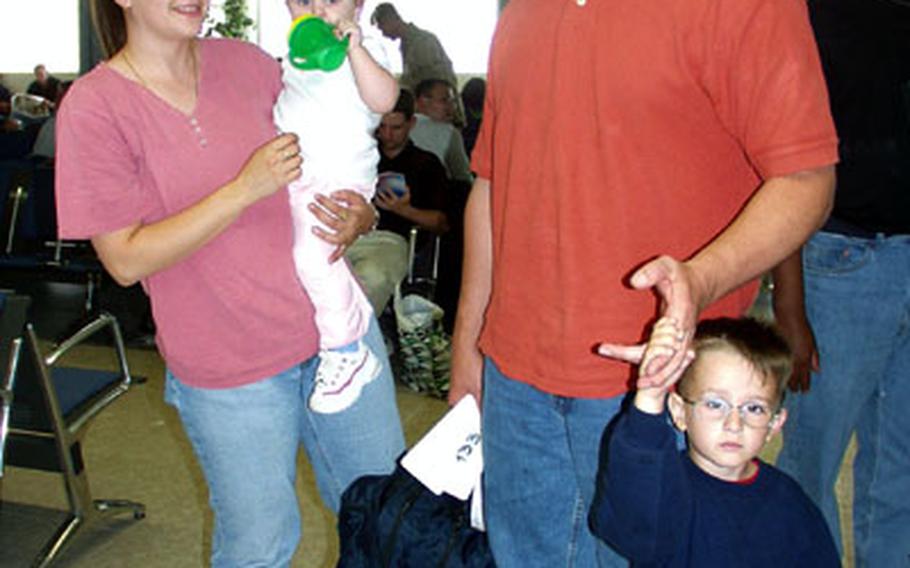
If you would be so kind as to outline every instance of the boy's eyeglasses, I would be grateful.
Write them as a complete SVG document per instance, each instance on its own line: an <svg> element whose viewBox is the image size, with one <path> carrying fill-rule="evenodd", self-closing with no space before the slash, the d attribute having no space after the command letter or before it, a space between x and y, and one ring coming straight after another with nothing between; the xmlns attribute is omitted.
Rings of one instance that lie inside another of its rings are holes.
<svg viewBox="0 0 910 568"><path fill-rule="evenodd" d="M740 418L746 426L757 429L766 428L777 415L778 411L766 403L759 401L748 401L736 406L723 398L715 397L706 397L696 400L691 400L679 395L684 402L693 406L696 414L700 419L711 421L725 421L734 408L738 411Z"/></svg>

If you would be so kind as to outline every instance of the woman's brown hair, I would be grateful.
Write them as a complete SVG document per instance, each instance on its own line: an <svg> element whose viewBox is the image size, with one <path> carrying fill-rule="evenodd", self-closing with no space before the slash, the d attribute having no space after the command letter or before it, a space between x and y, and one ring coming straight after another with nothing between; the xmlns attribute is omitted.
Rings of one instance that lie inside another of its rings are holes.
<svg viewBox="0 0 910 568"><path fill-rule="evenodd" d="M91 13L93 25L97 36L108 59L118 52L125 45L127 38L125 19L122 8L112 0L91 0Z"/></svg>

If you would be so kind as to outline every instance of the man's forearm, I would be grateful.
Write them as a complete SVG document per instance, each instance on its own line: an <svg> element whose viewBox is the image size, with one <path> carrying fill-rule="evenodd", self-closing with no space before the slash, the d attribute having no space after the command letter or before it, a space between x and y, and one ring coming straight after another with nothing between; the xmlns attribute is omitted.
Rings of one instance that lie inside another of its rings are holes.
<svg viewBox="0 0 910 568"><path fill-rule="evenodd" d="M696 300L702 309L725 294L775 266L789 256L799 247L824 223L831 209L835 180L833 166L769 179L765 182L738 216L718 237L685 264L693 271L697 289Z"/></svg>
<svg viewBox="0 0 910 568"><path fill-rule="evenodd" d="M455 341L463 342L475 346L483 324L483 317L489 300L491 289L492 257L492 242L490 208L490 183L487 179L478 178L473 185L466 205L464 235L464 257L462 281L454 334Z"/></svg>

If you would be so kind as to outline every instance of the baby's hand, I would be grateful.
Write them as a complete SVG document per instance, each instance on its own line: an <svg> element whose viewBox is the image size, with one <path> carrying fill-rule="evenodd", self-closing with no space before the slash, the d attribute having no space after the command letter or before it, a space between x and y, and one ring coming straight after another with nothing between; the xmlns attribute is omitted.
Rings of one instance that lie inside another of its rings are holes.
<svg viewBox="0 0 910 568"><path fill-rule="evenodd" d="M362 37L362 32L360 27L354 20L343 20L338 23L336 27L336 33L340 39L347 37L349 38L348 50L350 50L361 45Z"/></svg>

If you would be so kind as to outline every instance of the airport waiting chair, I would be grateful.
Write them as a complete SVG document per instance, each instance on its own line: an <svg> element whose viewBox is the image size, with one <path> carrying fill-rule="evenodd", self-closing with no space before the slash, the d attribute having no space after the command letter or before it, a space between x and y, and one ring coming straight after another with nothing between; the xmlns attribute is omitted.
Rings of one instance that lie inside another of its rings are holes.
<svg viewBox="0 0 910 568"><path fill-rule="evenodd" d="M4 460L11 408L13 397L13 389L15 378L15 371L17 367L22 344L21 332L25 324L28 305L28 298L23 296L9 297L5 294L0 293L0 338L4 338L0 343L0 368L4 372L0 378L0 479L2 479L4 468Z"/></svg>
<svg viewBox="0 0 910 568"><path fill-rule="evenodd" d="M0 478L3 478L4 459L8 426L12 400L13 374L6 372L0 379ZM17 338L10 342L12 347L11 352L15 352L15 356L18 357L18 353L21 346L21 338Z"/></svg>
<svg viewBox="0 0 910 568"><path fill-rule="evenodd" d="M123 341L116 319L108 313L100 314L52 350L44 353L31 323L22 324L18 309L29 301L27 296L11 293L0 293L2 300L0 315L1 342L8 346L7 382L12 382L12 396L6 440L5 466L49 471L61 474L69 506L66 517L35 558L32 566L46 566L56 559L64 547L85 527L112 513L130 512L136 520L145 517L145 507L137 502L118 500L94 500L91 495L82 452L82 440L92 419L111 403L129 390L132 383ZM74 347L105 330L110 331L119 366L116 372L71 368L60 365L61 358ZM15 347L18 338L18 353Z"/></svg>
<svg viewBox="0 0 910 568"><path fill-rule="evenodd" d="M16 160L0 160L0 229L2 233L2 246L0 252L0 269L31 274L46 280L67 282L84 283L86 287L85 302L85 313L91 313L94 308L95 293L102 280L103 268L88 241L63 240L58 237L55 201L54 166L42 160L24 158Z"/></svg>

